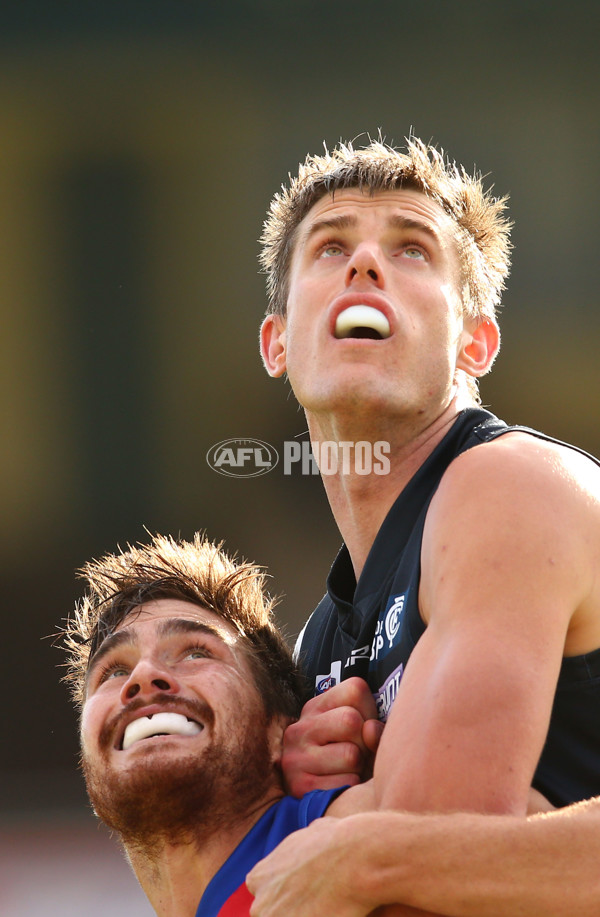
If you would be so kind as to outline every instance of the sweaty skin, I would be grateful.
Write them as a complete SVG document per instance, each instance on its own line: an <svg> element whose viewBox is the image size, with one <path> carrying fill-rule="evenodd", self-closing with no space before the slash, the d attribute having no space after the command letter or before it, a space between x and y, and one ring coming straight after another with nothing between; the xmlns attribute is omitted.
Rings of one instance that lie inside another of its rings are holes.
<svg viewBox="0 0 600 917"><path fill-rule="evenodd" d="M300 720L290 725L285 732L282 765L288 792L298 798L314 789L328 789L340 786L352 786L371 776L374 757L384 725L378 721L375 702L366 682L357 678L351 678L340 683L328 691L309 700L304 706Z"/></svg>
<svg viewBox="0 0 600 917"><path fill-rule="evenodd" d="M275 917L286 912L298 917L312 917L316 914L334 914L338 917L400 917L431 912L449 917L574 917L596 917L600 911L600 798L547 814L523 818L508 816L491 817L473 814L417 815L390 812L361 814L341 819L325 817L287 839L251 872L246 883L256 898L251 910L252 917ZM390 900L405 902L406 906L378 907Z"/></svg>
<svg viewBox="0 0 600 917"><path fill-rule="evenodd" d="M419 610L428 627L410 657L375 761L375 807L385 812L475 812L525 816L529 789L545 739L562 657L594 651L600 644L600 468L570 449L514 432L469 450L451 463L430 505L422 544ZM369 196L353 188L320 199L300 225L291 266L287 317L269 316L262 327L262 352L268 371L276 377L287 373L295 394L305 411L312 441L389 441L391 472L383 477L337 474L323 477L328 498L358 579L376 535L395 498L434 449L464 407L472 403L464 379L485 374L499 347L495 322L467 320L462 313L457 253L448 216L420 192L402 190ZM330 786L336 770L360 776L365 765L367 720L363 701L349 702L337 685L322 711L313 703L287 737L284 762L289 762L294 793L325 778ZM350 306L363 304L381 311L391 326L387 339L335 338L336 316ZM316 913L328 912L309 845L297 854L297 869L306 855L305 887ZM380 836L375 815L362 823L364 846L377 851ZM333 749L341 737L342 746L354 742L360 754L340 754ZM363 877L362 858L360 854L353 867Z"/></svg>
<svg viewBox="0 0 600 917"><path fill-rule="evenodd" d="M267 724L263 705L237 631L217 614L184 600L158 598L139 607L103 642L91 661L81 721L81 748L87 788L96 813L120 837L134 871L158 917L193 916L210 880L261 815L284 795L279 776L282 736L289 717L274 716ZM148 716L159 719L154 730L135 726L131 743L122 740L131 725ZM193 720L197 728L182 726L180 718Z"/></svg>

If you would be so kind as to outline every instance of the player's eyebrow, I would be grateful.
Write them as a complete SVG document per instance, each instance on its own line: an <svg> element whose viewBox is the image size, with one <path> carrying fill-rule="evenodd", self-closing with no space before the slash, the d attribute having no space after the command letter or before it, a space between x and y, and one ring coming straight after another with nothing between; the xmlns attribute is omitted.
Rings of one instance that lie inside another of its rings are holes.
<svg viewBox="0 0 600 917"><path fill-rule="evenodd" d="M113 633L106 637L90 659L88 663L86 678L87 683L93 671L104 657L116 649L125 645L135 645L137 642L137 635L134 630L124 629Z"/></svg>
<svg viewBox="0 0 600 917"><path fill-rule="evenodd" d="M214 638L226 644L232 642L226 633L213 626L186 618L167 618L160 622L158 629L158 636L165 637L180 634L200 634ZM134 628L127 627L117 631L105 638L105 639L89 661L86 680L89 680L91 674L101 660L116 649L128 645L134 646L139 642Z"/></svg>
<svg viewBox="0 0 600 917"><path fill-rule="evenodd" d="M306 228L299 243L306 244L314 235L323 230L339 231L356 226L357 220L356 215L341 215L317 220Z"/></svg>
<svg viewBox="0 0 600 917"><path fill-rule="evenodd" d="M300 241L302 245L306 244L311 238L322 230L339 231L356 227L358 220L355 214L351 215L341 215L317 220L306 228ZM434 226L427 222L404 216L400 214L390 215L387 221L388 227L404 231L425 233L441 247L442 241L439 232Z"/></svg>
<svg viewBox="0 0 600 917"><path fill-rule="evenodd" d="M388 221L389 225L393 228L405 231L420 232L427 235L440 245L442 244L439 232L432 224L411 218L398 214L391 216Z"/></svg>
<svg viewBox="0 0 600 917"><path fill-rule="evenodd" d="M158 630L159 636L167 636L190 633L200 634L212 637L226 643L231 642L227 633L215 626L209 625L192 619L182 618L168 618L163 620L159 626Z"/></svg>

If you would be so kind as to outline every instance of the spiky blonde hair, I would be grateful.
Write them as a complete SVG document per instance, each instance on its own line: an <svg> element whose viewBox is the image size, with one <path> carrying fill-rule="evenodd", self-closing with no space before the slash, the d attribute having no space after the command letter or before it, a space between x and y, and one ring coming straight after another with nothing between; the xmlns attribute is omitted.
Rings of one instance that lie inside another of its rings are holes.
<svg viewBox="0 0 600 917"><path fill-rule="evenodd" d="M401 188L418 190L436 202L453 220L462 270L462 299L466 317L494 319L510 265L510 223L506 216L507 198L495 198L483 188L481 175L471 175L445 157L444 152L411 136L405 153L380 141L373 141L363 148L355 149L351 143L340 143L331 153L326 148L323 156L310 155L299 166L299 173L272 200L261 238L262 247L260 259L266 274L269 303L267 312L285 315L288 295L289 271L299 224L319 198L344 188L357 188L369 194Z"/></svg>
<svg viewBox="0 0 600 917"><path fill-rule="evenodd" d="M258 566L228 557L219 545L214 544L196 533L192 542L154 535L150 544L127 545L127 550L89 562L78 573L87 583L87 592L76 605L60 635L67 654L67 673L64 679L77 706L81 708L85 699L86 678L90 660L103 641L120 626L126 617L145 603L159 599L178 599L193 603L220 616L238 631L268 715L279 713L294 717L299 713L300 682L290 651L273 619L273 601L265 591L266 575Z"/></svg>

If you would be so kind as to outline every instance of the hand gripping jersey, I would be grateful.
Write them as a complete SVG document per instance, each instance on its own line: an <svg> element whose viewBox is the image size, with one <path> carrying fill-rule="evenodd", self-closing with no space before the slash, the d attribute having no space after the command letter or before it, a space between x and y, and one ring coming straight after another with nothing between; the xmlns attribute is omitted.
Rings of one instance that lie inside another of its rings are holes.
<svg viewBox="0 0 600 917"><path fill-rule="evenodd" d="M322 816L332 801L343 790L336 789L325 791L313 791L299 800L286 796L269 808L243 839L210 882L201 898L195 917L248 917L253 898L245 884L246 876L255 865L272 851L285 837Z"/></svg>
<svg viewBox="0 0 600 917"><path fill-rule="evenodd" d="M516 429L552 442L557 441L524 427L510 427L485 410L470 408L460 413L453 426L394 502L377 535L357 584L345 544L334 562L327 581L327 592L299 637L296 654L315 694L321 693L343 679L356 675L366 678L375 698L381 720L385 721L396 696L407 661L425 628L418 606L421 547L427 510L443 475L454 458L469 449ZM557 806L600 794L600 649L582 656L563 659L546 743L533 784Z"/></svg>

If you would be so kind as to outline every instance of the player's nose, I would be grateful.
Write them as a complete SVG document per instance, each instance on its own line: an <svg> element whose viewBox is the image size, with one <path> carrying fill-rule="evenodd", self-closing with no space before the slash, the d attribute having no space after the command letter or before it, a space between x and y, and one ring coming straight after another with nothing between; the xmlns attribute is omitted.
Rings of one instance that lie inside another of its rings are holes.
<svg viewBox="0 0 600 917"><path fill-rule="evenodd" d="M179 684L172 671L166 666L150 658L144 658L139 660L129 675L121 690L121 699L124 704L130 701L135 697L154 694L158 691L165 693L179 693Z"/></svg>
<svg viewBox="0 0 600 917"><path fill-rule="evenodd" d="M364 241L360 243L354 250L348 262L346 281L348 286L362 279L367 280L382 288L384 276L381 251L378 245L373 242Z"/></svg>

